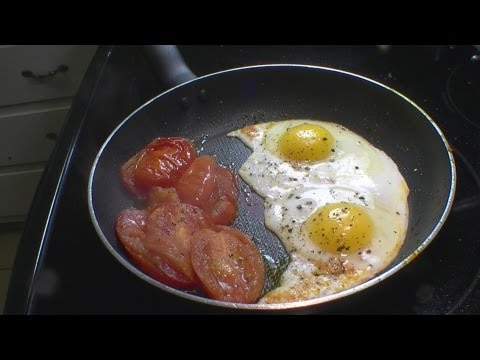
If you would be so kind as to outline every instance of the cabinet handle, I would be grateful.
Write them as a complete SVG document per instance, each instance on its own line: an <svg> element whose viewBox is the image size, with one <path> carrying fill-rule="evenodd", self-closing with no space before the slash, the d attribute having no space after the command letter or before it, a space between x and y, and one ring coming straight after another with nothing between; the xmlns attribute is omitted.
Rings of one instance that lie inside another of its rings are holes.
<svg viewBox="0 0 480 360"><path fill-rule="evenodd" d="M47 72L49 73L40 74L36 74L30 70L24 70L20 73L23 77L30 78L41 81L48 80L49 80L54 77L57 73L64 73L68 71L69 67L66 65L61 64L57 68L57 69Z"/></svg>

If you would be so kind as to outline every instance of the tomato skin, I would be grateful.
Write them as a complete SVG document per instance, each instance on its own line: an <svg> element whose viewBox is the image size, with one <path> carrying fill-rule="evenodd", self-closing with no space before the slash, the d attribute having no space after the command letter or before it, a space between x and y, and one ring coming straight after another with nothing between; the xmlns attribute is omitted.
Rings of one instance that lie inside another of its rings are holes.
<svg viewBox="0 0 480 360"><path fill-rule="evenodd" d="M193 145L188 139L179 137L165 137L153 140L124 164L121 168L120 174L122 183L128 191L138 196L143 196L152 186L173 187L180 177L196 158L196 151Z"/></svg>
<svg viewBox="0 0 480 360"><path fill-rule="evenodd" d="M226 169L221 167L217 167L215 176L216 186L211 196L210 201L206 204L204 209L210 216L214 224L221 225L228 225L232 224L236 217L238 212L238 183L236 178L232 171Z"/></svg>
<svg viewBox="0 0 480 360"><path fill-rule="evenodd" d="M181 201L192 205L200 207L209 201L216 185L216 180L215 178L217 165L215 160L211 156L203 155L195 159L178 181L175 186L178 194Z"/></svg>
<svg viewBox="0 0 480 360"><path fill-rule="evenodd" d="M191 253L192 264L206 294L213 299L224 301L242 303L253 303L260 297L264 286L265 273L263 261L259 251L250 238L238 230L221 226L215 226L210 229L204 229L194 234Z"/></svg>
<svg viewBox="0 0 480 360"><path fill-rule="evenodd" d="M135 253L131 253L130 255L132 259L143 272L162 283L173 288L180 290L193 290L198 287L198 283L192 281L181 273L172 268L167 262L159 259L156 259L155 263Z"/></svg>
<svg viewBox="0 0 480 360"><path fill-rule="evenodd" d="M197 157L190 166L180 178L175 186L180 199L182 202L197 206L206 212L211 218L214 224L228 225L232 223L237 215L238 209L237 199L238 195L238 186L236 178L232 172L217 165L216 161L212 157L207 155Z"/></svg>
<svg viewBox="0 0 480 360"><path fill-rule="evenodd" d="M136 164L134 175L135 186L144 191L148 191L153 186L169 187L174 186L177 181L183 173L190 165L196 157L196 152L194 147L191 142L184 138L172 137L166 138L159 138L148 144Z"/></svg>
<svg viewBox="0 0 480 360"><path fill-rule="evenodd" d="M147 212L132 208L128 208L121 212L117 218L116 227L117 236L125 249L128 255L133 261L143 272L162 283L175 288L183 290L192 290L198 286L197 282L194 283L182 274L174 269L161 257L154 255L146 249L144 245L146 220L147 216Z"/></svg>

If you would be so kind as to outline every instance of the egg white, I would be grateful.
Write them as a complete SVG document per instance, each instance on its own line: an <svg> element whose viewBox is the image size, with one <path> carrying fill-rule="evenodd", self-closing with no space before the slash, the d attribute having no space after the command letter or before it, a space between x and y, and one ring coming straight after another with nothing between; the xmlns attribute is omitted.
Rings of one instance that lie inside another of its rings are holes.
<svg viewBox="0 0 480 360"><path fill-rule="evenodd" d="M280 285L262 298L260 303L290 302L320 297L344 290L366 281L388 266L396 256L404 241L408 223L408 187L397 166L384 152L376 148L363 138L341 125L322 121L306 120L288 120L246 126L227 134L238 138L253 151L239 170L240 177L265 200L265 226L278 236L291 256L291 261L280 281ZM369 214L374 224L372 239L367 247L357 252L334 254L323 250L310 239L305 229L305 222L316 209L331 203L347 203L359 205ZM277 149L279 139L288 128L305 123L320 125L331 133L335 141L330 156L326 159L312 163L305 163L283 160Z"/></svg>

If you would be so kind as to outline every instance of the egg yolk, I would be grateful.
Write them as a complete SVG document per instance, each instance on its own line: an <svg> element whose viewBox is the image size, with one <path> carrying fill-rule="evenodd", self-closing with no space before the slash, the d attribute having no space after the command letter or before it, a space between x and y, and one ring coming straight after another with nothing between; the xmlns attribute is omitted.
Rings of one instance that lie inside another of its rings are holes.
<svg viewBox="0 0 480 360"><path fill-rule="evenodd" d="M325 159L331 153L333 146L333 136L324 128L320 126L312 124L302 124L290 128L279 138L278 149L282 157L288 160L293 160L305 162L313 162Z"/></svg>
<svg viewBox="0 0 480 360"><path fill-rule="evenodd" d="M311 240L317 244L321 249L333 253L349 253L356 252L368 245L371 239L373 224L370 217L360 206L353 204L335 203L337 204L329 204L316 210L306 221L306 228Z"/></svg>

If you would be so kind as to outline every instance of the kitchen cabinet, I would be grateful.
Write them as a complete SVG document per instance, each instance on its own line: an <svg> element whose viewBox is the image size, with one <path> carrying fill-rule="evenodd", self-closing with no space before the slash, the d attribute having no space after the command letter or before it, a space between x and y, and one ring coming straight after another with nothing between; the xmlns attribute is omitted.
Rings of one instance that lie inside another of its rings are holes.
<svg viewBox="0 0 480 360"><path fill-rule="evenodd" d="M0 45L0 223L19 222L25 220L37 185L58 137L74 96L97 48L95 45Z"/></svg>

